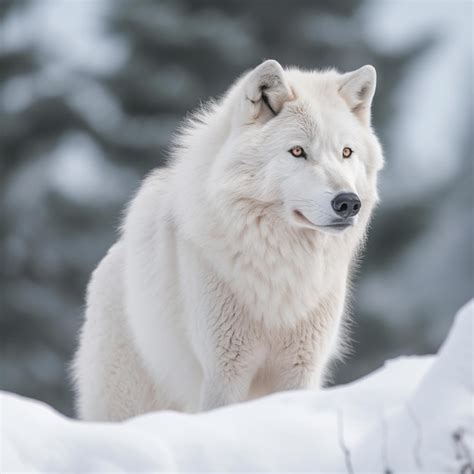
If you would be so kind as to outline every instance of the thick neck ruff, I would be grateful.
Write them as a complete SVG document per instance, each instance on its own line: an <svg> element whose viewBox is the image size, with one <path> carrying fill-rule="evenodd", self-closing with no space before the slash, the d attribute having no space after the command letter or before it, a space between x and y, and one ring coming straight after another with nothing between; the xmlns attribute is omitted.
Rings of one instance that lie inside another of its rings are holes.
<svg viewBox="0 0 474 474"><path fill-rule="evenodd" d="M209 241L213 243L204 250L208 260L214 269L223 278L245 307L250 317L268 327L278 327L293 326L310 315L330 294L346 284L348 270L356 245L354 234L351 229L343 235L327 235L312 229L293 228L280 217L278 205L263 203L247 199L239 199L230 205L215 207L216 216L213 227L208 229Z"/></svg>

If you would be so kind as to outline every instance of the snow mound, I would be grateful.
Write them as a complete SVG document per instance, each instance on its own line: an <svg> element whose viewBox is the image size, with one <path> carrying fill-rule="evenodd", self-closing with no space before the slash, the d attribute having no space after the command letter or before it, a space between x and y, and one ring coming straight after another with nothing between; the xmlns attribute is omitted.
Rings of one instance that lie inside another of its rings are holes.
<svg viewBox="0 0 474 474"><path fill-rule="evenodd" d="M120 423L85 423L66 418L44 404L3 392L0 399L1 417L1 472L29 471L36 472L240 471L385 472L473 472L474 416L473 334L474 330L474 302L472 301L459 311L450 334L437 356L405 357L387 362L383 368L356 382L318 392L302 391L276 394L262 399L196 415L162 412L146 415Z"/></svg>

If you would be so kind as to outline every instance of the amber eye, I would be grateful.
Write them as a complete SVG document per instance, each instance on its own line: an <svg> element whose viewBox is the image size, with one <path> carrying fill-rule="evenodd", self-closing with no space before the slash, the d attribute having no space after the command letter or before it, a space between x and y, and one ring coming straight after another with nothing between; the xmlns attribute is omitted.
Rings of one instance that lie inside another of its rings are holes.
<svg viewBox="0 0 474 474"><path fill-rule="evenodd" d="M353 150L349 147L344 147L342 153L343 158L350 158L353 152Z"/></svg>
<svg viewBox="0 0 474 474"><path fill-rule="evenodd" d="M293 146L289 151L294 157L299 158L306 158L306 154L304 150L301 146Z"/></svg>

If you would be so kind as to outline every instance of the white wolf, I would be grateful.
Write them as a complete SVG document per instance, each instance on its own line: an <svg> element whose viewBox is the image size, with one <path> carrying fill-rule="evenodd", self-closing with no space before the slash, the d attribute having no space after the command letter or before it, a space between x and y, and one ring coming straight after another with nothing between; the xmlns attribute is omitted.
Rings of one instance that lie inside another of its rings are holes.
<svg viewBox="0 0 474 474"><path fill-rule="evenodd" d="M147 178L128 208L120 240L113 246L93 274L88 290L86 316L74 365L79 417L88 420L118 420L153 410L172 409L187 411L205 410L281 390L319 387L330 356L336 355L351 265L364 238L371 213L377 200L377 174L383 163L381 147L370 125L370 110L376 82L375 68L367 65L353 72L284 70L277 61L269 60L239 78L224 97L190 120L175 142L172 159L166 168L158 169Z"/></svg>

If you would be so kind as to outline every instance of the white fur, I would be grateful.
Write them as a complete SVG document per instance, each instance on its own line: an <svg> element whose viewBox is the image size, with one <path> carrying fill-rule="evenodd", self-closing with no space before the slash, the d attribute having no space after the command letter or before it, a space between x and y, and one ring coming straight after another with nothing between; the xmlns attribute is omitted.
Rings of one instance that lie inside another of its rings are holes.
<svg viewBox="0 0 474 474"><path fill-rule="evenodd" d="M369 65L351 73L286 70L270 59L240 78L221 101L191 119L176 141L172 160L166 168L156 170L146 179L126 213L121 240L114 245L94 273L89 286L86 317L74 366L80 418L91 420L117 420L152 410L169 408L187 411L205 410L279 390L319 387L329 358L337 353L339 329L344 310L350 268L364 237L371 212L377 200L376 179L382 164L382 151L370 125L370 108L375 86L375 70ZM339 192L355 192L360 198L363 207L348 229L341 231L328 227L336 217L330 202ZM293 157L288 150L297 145L306 149L307 159ZM349 160L342 157L342 149L347 146L355 151Z"/></svg>

